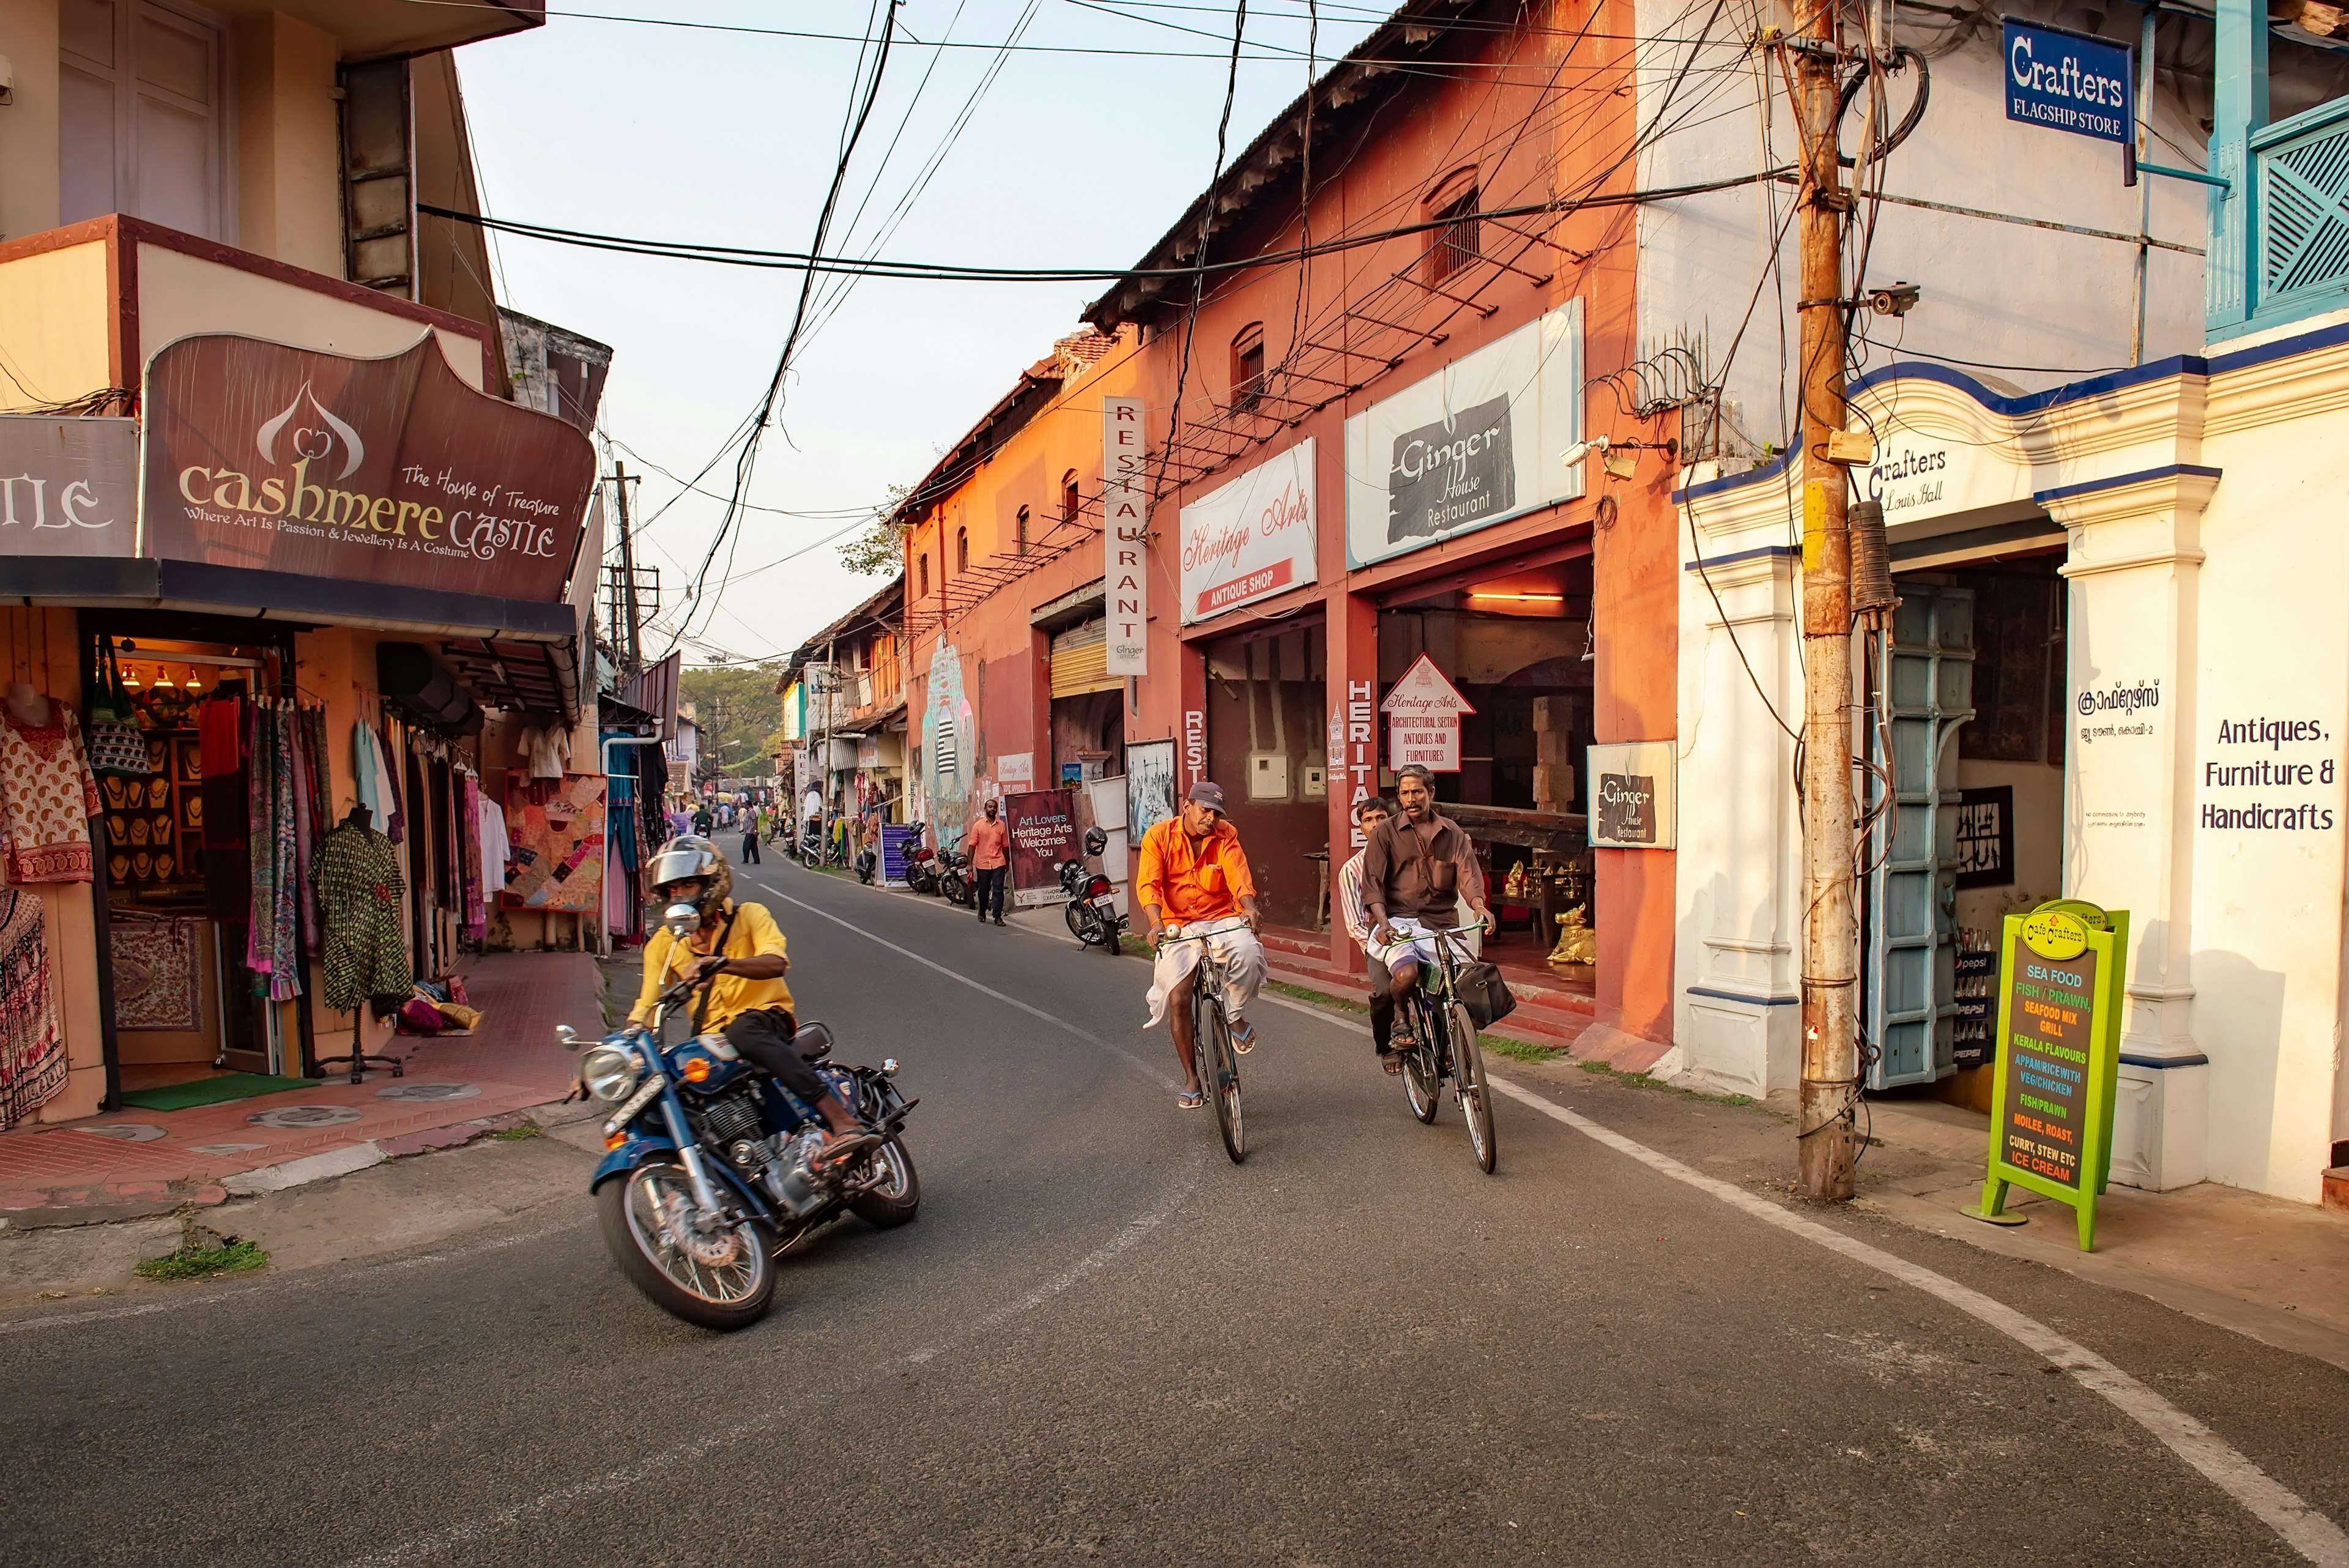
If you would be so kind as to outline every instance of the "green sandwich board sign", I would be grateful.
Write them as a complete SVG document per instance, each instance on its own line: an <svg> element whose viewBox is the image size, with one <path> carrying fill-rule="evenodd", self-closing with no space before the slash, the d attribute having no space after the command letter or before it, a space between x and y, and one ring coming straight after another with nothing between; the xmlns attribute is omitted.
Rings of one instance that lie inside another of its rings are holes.
<svg viewBox="0 0 2349 1568"><path fill-rule="evenodd" d="M2061 899L2005 919L2001 951L1996 1064L1987 1176L1977 1219L2013 1223L2002 1210L2010 1188L2020 1188L2073 1207L2076 1214L2080 1248L2092 1251L2095 1199L2108 1185L2128 920L2126 911L2107 911L2081 900Z"/></svg>

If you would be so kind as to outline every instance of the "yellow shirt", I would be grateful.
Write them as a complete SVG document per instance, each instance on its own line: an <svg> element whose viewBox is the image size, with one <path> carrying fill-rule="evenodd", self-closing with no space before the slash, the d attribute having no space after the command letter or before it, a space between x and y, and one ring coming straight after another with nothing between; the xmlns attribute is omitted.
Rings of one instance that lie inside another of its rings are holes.
<svg viewBox="0 0 2349 1568"><path fill-rule="evenodd" d="M715 949L696 947L693 938L680 943L664 928L657 929L646 943L644 981L638 1002L629 1014L632 1022L649 1025L660 992L688 974L695 961ZM703 1028L715 1032L743 1012L777 1008L794 1011L793 996L783 978L755 980L721 972L709 985L709 1002ZM730 904L733 918L723 951L733 959L764 954L785 955L785 938L767 909L755 903ZM704 930L712 944L727 918L722 910Z"/></svg>

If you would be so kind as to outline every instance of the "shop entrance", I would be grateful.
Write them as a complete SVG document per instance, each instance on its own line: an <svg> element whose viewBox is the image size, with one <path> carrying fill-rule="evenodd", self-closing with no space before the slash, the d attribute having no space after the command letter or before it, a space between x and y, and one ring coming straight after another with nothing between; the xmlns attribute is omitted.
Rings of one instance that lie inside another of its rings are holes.
<svg viewBox="0 0 2349 1568"><path fill-rule="evenodd" d="M1459 769L1435 775L1439 806L1468 833L1478 848L1499 931L1485 944L1487 959L1538 984L1591 996L1596 993L1594 879L1580 789L1588 748L1595 740L1591 560L1583 545L1568 558L1512 568L1382 607L1378 618L1380 688L1382 697L1425 653L1475 710L1461 720ZM1392 795L1395 774L1381 765L1381 792Z"/></svg>
<svg viewBox="0 0 2349 1568"><path fill-rule="evenodd" d="M1243 838L1263 911L1271 923L1304 930L1324 929L1330 862L1326 732L1326 628L1318 619L1307 626L1283 621L1210 642L1205 650L1207 777L1223 784Z"/></svg>
<svg viewBox="0 0 2349 1568"><path fill-rule="evenodd" d="M2063 894L2066 668L2061 550L1951 562L1897 575L1900 601L1888 635L1873 642L1865 672L1872 712L1863 791L1861 1027L1878 1051L1867 1074L1871 1090L1957 1079L1951 1096L1988 1108L1982 1095L1995 1054L1993 988L2002 918Z"/></svg>
<svg viewBox="0 0 2349 1568"><path fill-rule="evenodd" d="M252 983L254 857L246 828L254 776L250 763L251 704L284 689L292 652L283 640L216 641L191 636L169 620L109 619L86 644L85 667L98 678L85 688L85 714L128 705L115 715L136 727L145 757L119 726L95 757L103 811L97 824L103 896L98 937L110 980L117 1054L124 1089L159 1088L224 1070L271 1075L298 1074L308 1053Z"/></svg>

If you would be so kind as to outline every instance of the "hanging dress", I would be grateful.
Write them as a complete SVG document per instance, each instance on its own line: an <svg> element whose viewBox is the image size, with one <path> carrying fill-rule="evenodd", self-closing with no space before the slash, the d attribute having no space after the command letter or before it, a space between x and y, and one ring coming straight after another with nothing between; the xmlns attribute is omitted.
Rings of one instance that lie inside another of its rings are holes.
<svg viewBox="0 0 2349 1568"><path fill-rule="evenodd" d="M325 937L319 957L326 1005L336 1012L355 1012L371 997L406 998L413 981L400 916L404 885L394 847L382 834L345 823L329 832L318 844L312 873L319 900Z"/></svg>
<svg viewBox="0 0 2349 1568"><path fill-rule="evenodd" d="M88 823L103 810L103 803L87 759L75 714L64 702L52 699L47 725L26 726L0 703L0 832L5 832L5 873L10 885L93 881L94 852Z"/></svg>
<svg viewBox="0 0 2349 1568"><path fill-rule="evenodd" d="M12 890L0 893L0 1129L15 1125L54 1097L66 1085L68 1064L57 1015L41 900Z"/></svg>

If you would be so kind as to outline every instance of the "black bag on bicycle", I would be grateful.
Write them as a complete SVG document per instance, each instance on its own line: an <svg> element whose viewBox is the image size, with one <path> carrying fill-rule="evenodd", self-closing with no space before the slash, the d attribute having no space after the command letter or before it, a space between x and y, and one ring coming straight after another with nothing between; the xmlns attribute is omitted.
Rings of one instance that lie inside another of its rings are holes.
<svg viewBox="0 0 2349 1568"><path fill-rule="evenodd" d="M1455 974L1455 995L1480 1031L1508 1016L1518 1004L1495 964L1478 961L1462 965Z"/></svg>

